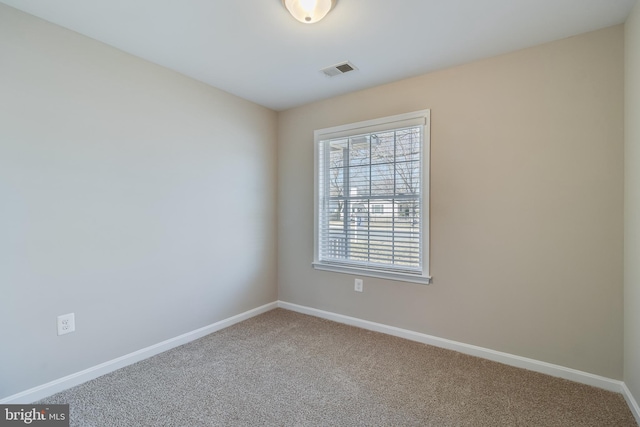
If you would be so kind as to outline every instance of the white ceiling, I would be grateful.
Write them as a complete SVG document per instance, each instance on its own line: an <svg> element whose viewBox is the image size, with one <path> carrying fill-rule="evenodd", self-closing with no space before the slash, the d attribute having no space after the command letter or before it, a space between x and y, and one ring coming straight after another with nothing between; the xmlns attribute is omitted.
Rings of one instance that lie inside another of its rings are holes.
<svg viewBox="0 0 640 427"><path fill-rule="evenodd" d="M314 101L479 59L610 26L623 22L637 0L339 0L335 9L321 22L311 25L302 24L292 18L278 0L0 0L4 3L224 90L275 110L282 110ZM332 78L325 77L319 69L347 60L352 61L360 70Z"/></svg>

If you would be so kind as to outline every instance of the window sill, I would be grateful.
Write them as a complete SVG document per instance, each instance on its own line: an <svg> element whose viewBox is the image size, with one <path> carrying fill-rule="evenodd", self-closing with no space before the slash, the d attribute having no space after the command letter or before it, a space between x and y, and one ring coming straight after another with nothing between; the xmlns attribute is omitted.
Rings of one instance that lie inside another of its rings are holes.
<svg viewBox="0 0 640 427"><path fill-rule="evenodd" d="M339 273L357 275L378 278L422 284L432 284L432 276L424 276L401 273L372 270L361 268L344 266L317 262L313 262L312 265L314 269L318 270L335 272Z"/></svg>

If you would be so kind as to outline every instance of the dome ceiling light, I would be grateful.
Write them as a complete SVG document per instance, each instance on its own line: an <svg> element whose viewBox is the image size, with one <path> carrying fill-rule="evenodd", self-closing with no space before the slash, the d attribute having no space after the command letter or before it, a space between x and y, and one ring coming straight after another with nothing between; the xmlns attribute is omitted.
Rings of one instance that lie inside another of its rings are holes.
<svg viewBox="0 0 640 427"><path fill-rule="evenodd" d="M295 19L303 23L310 24L320 21L322 19L335 7L337 0L282 0L282 3Z"/></svg>

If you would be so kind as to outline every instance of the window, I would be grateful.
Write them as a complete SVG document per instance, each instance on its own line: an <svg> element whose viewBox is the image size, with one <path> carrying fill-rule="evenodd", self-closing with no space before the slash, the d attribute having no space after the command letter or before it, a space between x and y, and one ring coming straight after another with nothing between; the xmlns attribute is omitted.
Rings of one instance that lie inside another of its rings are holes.
<svg viewBox="0 0 640 427"><path fill-rule="evenodd" d="M372 214L375 215L383 215L384 213L384 205L382 204L373 204L372 207Z"/></svg>
<svg viewBox="0 0 640 427"><path fill-rule="evenodd" d="M429 283L429 159L430 109L422 111L315 131L315 233L314 268L319 269L422 283Z"/></svg>

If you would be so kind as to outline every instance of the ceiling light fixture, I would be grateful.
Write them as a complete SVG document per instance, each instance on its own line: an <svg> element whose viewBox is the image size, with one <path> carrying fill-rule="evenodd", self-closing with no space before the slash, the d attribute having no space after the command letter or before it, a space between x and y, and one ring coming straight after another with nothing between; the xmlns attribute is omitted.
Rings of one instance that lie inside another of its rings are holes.
<svg viewBox="0 0 640 427"><path fill-rule="evenodd" d="M324 18L335 6L338 0L282 0L282 3L295 19L303 23L310 24L317 22Z"/></svg>

